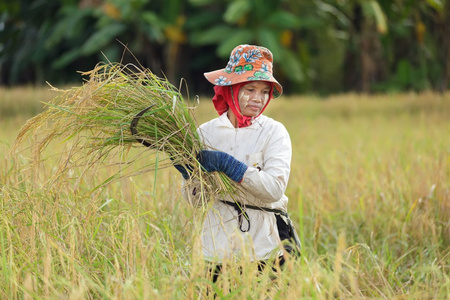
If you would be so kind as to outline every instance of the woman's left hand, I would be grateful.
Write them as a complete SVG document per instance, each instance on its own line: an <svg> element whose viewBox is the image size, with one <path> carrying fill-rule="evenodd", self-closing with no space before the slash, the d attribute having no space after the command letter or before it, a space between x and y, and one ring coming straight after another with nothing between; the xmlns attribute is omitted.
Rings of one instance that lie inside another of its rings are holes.
<svg viewBox="0 0 450 300"><path fill-rule="evenodd" d="M236 159L232 156L224 152L219 151L207 150L201 150L197 156L197 159L205 170L208 172L220 171L227 175L231 179L236 182L240 183L243 179L244 174L248 168L246 164Z"/></svg>

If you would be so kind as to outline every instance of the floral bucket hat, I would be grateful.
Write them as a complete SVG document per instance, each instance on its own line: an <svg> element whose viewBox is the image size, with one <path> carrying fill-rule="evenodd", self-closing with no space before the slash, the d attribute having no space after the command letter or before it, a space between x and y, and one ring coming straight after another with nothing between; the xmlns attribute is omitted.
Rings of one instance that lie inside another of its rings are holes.
<svg viewBox="0 0 450 300"><path fill-rule="evenodd" d="M223 69L204 73L204 75L208 81L217 86L228 86L249 81L262 81L271 82L273 87L273 97L276 98L282 94L282 87L279 83L273 76L272 70L273 68L273 56L270 50L264 47L244 44L236 47L232 50L227 66Z"/></svg>

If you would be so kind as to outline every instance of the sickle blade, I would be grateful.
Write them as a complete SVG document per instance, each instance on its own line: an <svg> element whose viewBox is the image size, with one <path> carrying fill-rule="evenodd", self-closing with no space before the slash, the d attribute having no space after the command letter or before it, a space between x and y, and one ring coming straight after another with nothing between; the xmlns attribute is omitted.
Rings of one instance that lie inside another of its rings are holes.
<svg viewBox="0 0 450 300"><path fill-rule="evenodd" d="M131 122L130 127L130 128L132 135L134 135L138 134L137 127L137 125L141 117L150 109L154 106L156 105L154 104L144 109L137 114L135 116ZM143 139L139 138L135 136L135 139L140 143L147 147L152 147L153 145Z"/></svg>

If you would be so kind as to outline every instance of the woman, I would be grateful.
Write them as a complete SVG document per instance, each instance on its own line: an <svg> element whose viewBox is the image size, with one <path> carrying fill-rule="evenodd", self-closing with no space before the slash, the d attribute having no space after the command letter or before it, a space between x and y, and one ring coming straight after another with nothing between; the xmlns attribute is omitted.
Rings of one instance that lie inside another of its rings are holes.
<svg viewBox="0 0 450 300"><path fill-rule="evenodd" d="M251 45L239 45L232 52L226 68L210 72L204 74L208 81L215 85L214 90L215 94L212 100L219 117L201 125L198 130L207 149L199 153L198 160L207 172L221 171L241 185L243 193L239 194L237 199L225 198L216 200L207 214L204 222L202 236L204 258L208 261L220 263L230 258L249 255L251 260L263 262L276 257L279 264L283 263L284 250L291 250L290 246L282 248L282 240L294 238L298 241L286 213L288 200L285 194L290 172L291 154L291 142L288 132L282 124L262 114L272 98L278 97L282 92L282 87L273 76L272 71L273 56L271 52L263 47ZM188 183L185 188L185 196L195 203L197 187Z"/></svg>

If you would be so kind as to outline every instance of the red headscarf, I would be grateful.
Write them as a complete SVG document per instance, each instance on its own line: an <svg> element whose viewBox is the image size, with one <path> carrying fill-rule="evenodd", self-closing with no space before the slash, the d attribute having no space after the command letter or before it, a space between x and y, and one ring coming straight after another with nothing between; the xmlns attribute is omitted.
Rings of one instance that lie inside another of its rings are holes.
<svg viewBox="0 0 450 300"><path fill-rule="evenodd" d="M265 109L272 98L273 94L273 86L271 82L268 82L271 86L269 97L269 99L258 115L254 117L251 117L242 115L239 104L238 96L241 87L247 84L249 82L241 82L243 83L238 83L231 86L223 86L215 85L214 88L215 94L212 100L216 110L220 116L230 108L236 116L238 123L238 128L246 127L252 124L252 121L257 117L262 114Z"/></svg>

